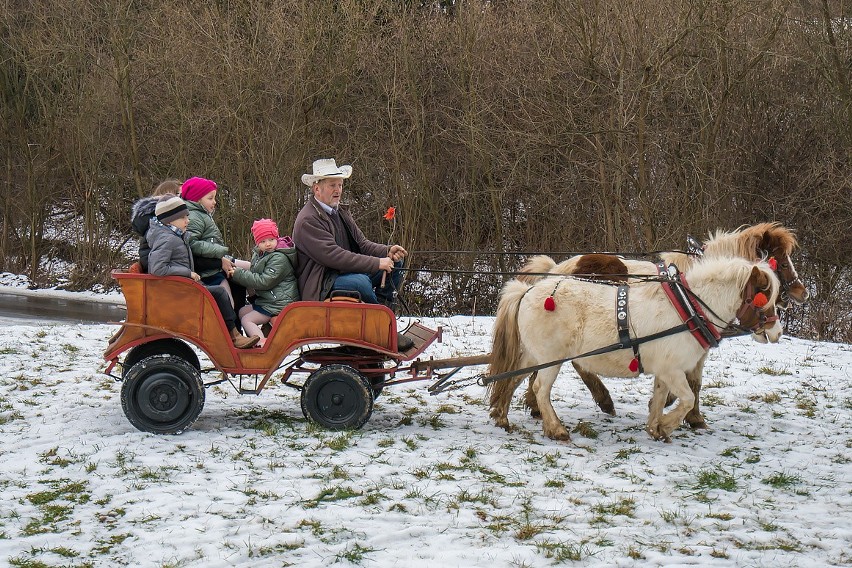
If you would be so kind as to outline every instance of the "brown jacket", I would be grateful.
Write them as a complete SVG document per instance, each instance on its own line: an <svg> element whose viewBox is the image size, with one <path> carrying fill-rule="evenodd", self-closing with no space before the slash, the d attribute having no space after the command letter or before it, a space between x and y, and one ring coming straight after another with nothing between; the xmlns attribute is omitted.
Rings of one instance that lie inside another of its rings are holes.
<svg viewBox="0 0 852 568"><path fill-rule="evenodd" d="M359 273L372 274L379 270L379 259L388 255L389 246L367 240L346 208L340 207L339 213L351 236L351 240L357 250L353 252L341 247L337 244L334 224L329 216L312 195L298 214L294 225L293 238L297 250L299 287L302 300L324 300L330 293L331 287L337 275L343 273Z"/></svg>

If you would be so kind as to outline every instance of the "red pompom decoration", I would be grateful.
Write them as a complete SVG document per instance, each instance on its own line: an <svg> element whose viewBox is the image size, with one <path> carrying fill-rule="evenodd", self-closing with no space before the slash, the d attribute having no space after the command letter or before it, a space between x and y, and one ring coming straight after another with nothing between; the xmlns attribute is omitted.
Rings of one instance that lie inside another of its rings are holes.
<svg viewBox="0 0 852 568"><path fill-rule="evenodd" d="M773 271L777 270L777 262L775 258L774 257L770 257L767 262L769 266Z"/></svg>
<svg viewBox="0 0 852 568"><path fill-rule="evenodd" d="M554 311L555 309L555 302L553 297L549 296L545 299L544 304L544 309L547 311Z"/></svg>
<svg viewBox="0 0 852 568"><path fill-rule="evenodd" d="M629 370L632 372L637 372L639 368L639 362L637 358L634 358L630 361L629 366Z"/></svg>
<svg viewBox="0 0 852 568"><path fill-rule="evenodd" d="M760 308L764 307L768 303L768 299L764 293L758 292L753 299L753 305Z"/></svg>

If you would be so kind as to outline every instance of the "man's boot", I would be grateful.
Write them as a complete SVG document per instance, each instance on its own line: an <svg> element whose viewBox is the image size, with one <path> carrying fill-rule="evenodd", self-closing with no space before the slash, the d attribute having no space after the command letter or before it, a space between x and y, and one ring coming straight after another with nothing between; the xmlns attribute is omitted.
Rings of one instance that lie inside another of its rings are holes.
<svg viewBox="0 0 852 568"><path fill-rule="evenodd" d="M253 347L258 342L260 338L257 336L247 337L243 336L238 332L236 328L232 328L230 331L231 338L233 343L236 348L241 349L245 349Z"/></svg>

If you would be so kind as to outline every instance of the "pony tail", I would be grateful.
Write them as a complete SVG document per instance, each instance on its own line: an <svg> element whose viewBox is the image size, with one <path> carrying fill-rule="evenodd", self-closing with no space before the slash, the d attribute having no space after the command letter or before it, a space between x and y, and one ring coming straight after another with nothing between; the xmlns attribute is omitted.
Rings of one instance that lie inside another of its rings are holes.
<svg viewBox="0 0 852 568"><path fill-rule="evenodd" d="M533 285L545 277L537 274L539 273L550 273L556 265L555 261L550 257L546 255L538 255L530 259L520 270L516 279L526 284Z"/></svg>
<svg viewBox="0 0 852 568"><path fill-rule="evenodd" d="M522 355L518 325L518 314L520 302L529 289L525 284L517 281L510 281L504 288L499 302L494 324L492 349L489 359L488 375L492 376L518 368ZM513 381L504 380L489 384L486 391L490 396L492 408L496 401L502 400L507 394L510 399L514 391Z"/></svg>

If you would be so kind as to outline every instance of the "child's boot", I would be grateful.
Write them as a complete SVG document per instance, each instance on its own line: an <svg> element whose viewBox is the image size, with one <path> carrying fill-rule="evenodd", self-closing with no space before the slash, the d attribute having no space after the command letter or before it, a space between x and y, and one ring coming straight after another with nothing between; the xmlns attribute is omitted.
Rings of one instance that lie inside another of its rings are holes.
<svg viewBox="0 0 852 568"><path fill-rule="evenodd" d="M241 349L245 349L253 347L260 339L258 336L247 337L243 336L238 332L236 328L231 328L230 332L232 341L236 348Z"/></svg>

